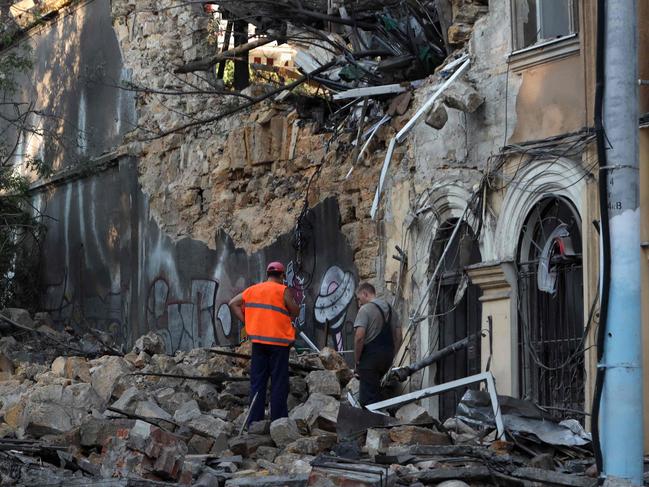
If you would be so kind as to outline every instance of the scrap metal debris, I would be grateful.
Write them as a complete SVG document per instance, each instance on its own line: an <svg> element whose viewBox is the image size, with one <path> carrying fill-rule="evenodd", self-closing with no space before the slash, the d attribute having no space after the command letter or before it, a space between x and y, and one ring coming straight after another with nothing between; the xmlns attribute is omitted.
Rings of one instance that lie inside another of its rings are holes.
<svg viewBox="0 0 649 487"><path fill-rule="evenodd" d="M264 36L231 50L178 67L176 72L188 72L208 69L225 58L232 58L270 40L286 41L298 50L295 62L307 73L337 57L340 61L337 68L321 74L317 81L335 91L371 86L386 85L421 79L434 72L448 55L435 2L426 0L413 2L386 0L372 2L344 1L332 9L329 1L318 0L296 3L284 0L274 2L258 1L236 2L215 0L211 3L216 5L224 19L245 19L256 27L255 35Z"/></svg>

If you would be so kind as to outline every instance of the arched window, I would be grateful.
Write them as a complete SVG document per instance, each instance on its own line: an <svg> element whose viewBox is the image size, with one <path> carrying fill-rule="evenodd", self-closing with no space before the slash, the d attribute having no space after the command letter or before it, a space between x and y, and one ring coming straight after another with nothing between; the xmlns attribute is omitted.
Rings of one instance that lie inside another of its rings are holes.
<svg viewBox="0 0 649 487"><path fill-rule="evenodd" d="M480 291L478 286L471 284L465 271L465 267L482 261L477 240L468 224L462 221L461 226L449 247L436 279L436 284L431 293L431 301L429 309L434 310L433 326L438 330L430 334L432 341L429 345L429 353L435 350L441 349L480 331L481 314ZM470 342L469 347L454 353L437 364L435 383L439 384L462 378L480 372L480 340L476 338ZM441 225L437 232L432 248L430 275L432 273L449 241L458 219L450 219ZM455 389L439 396L439 418L442 420L455 415L456 407L466 389Z"/></svg>
<svg viewBox="0 0 649 487"><path fill-rule="evenodd" d="M584 382L585 374L582 350L584 330L582 261L581 250L581 220L574 206L565 199L555 195L544 198L532 208L522 229L518 253L518 315L519 381L521 396L549 409L558 417L571 416L584 409Z"/></svg>

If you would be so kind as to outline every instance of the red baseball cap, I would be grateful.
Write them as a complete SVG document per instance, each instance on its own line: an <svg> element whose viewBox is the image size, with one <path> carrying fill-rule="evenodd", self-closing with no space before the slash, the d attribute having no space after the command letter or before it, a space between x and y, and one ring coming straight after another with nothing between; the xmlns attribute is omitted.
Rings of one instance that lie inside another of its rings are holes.
<svg viewBox="0 0 649 487"><path fill-rule="evenodd" d="M266 271L267 273L272 272L279 272L284 273L285 269L284 265L280 262L275 261L268 264Z"/></svg>

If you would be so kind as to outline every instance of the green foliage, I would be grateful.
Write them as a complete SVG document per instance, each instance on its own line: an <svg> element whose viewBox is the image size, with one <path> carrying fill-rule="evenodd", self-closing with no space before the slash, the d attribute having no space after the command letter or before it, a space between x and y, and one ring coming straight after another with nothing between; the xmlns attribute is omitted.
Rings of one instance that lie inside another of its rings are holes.
<svg viewBox="0 0 649 487"><path fill-rule="evenodd" d="M24 46L10 51L0 57L0 93L3 93L5 97L14 94L17 88L17 84L15 78L18 74L26 72L32 68L33 64L31 54L31 49L25 44Z"/></svg>
<svg viewBox="0 0 649 487"><path fill-rule="evenodd" d="M0 141L0 308L10 306L24 307L35 310L38 302L38 288L35 284L38 280L38 245L45 232L40 217L31 206L32 197L29 193L29 181L15 170L13 162L16 150L20 150L16 140L20 133L36 132L29 120L36 115L30 112L30 105L19 97L19 76L28 72L32 67L31 49L24 47L17 47L4 53L0 58L0 105L0 127L13 126L15 134L12 138L7 136L10 132L5 131ZM47 176L50 172L49 167L41 159L33 158L24 161L26 168L33 170L40 176Z"/></svg>
<svg viewBox="0 0 649 487"><path fill-rule="evenodd" d="M229 88L233 87L234 79L234 61L228 60L225 63L224 75L223 76L224 85Z"/></svg>

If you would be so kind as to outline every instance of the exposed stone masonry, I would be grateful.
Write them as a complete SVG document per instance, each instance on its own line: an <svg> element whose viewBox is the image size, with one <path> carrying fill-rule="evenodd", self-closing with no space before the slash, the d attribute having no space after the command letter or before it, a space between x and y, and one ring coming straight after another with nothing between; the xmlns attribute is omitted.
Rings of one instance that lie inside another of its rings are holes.
<svg viewBox="0 0 649 487"><path fill-rule="evenodd" d="M263 247L280 235L292 229L303 206L308 182L313 177L308 204L312 206L330 196L337 196L342 218L342 229L354 251L360 278L374 276L378 251L375 227L368 216L387 139L394 135L399 121L381 129L360 167L345 181L351 162L353 132L344 133L332 141L332 133L322 133L315 121L301 118L292 104L269 101L225 119L156 139L157 134L197 119L209 118L240 102L238 97L206 94L177 96L142 91L137 96L138 129L130 134L131 153L139 157L140 182L149 199L152 214L162 228L174 237L191 236L213 246L215 232L221 229L231 237L237 246L252 251ZM206 43L207 18L197 6L166 9L172 2L140 2L117 0L112 3L115 28L132 84L160 92L203 90L214 91L214 87L194 75L173 75L174 67L203 55L213 47ZM255 86L246 90L248 95L263 93L264 86Z"/></svg>

